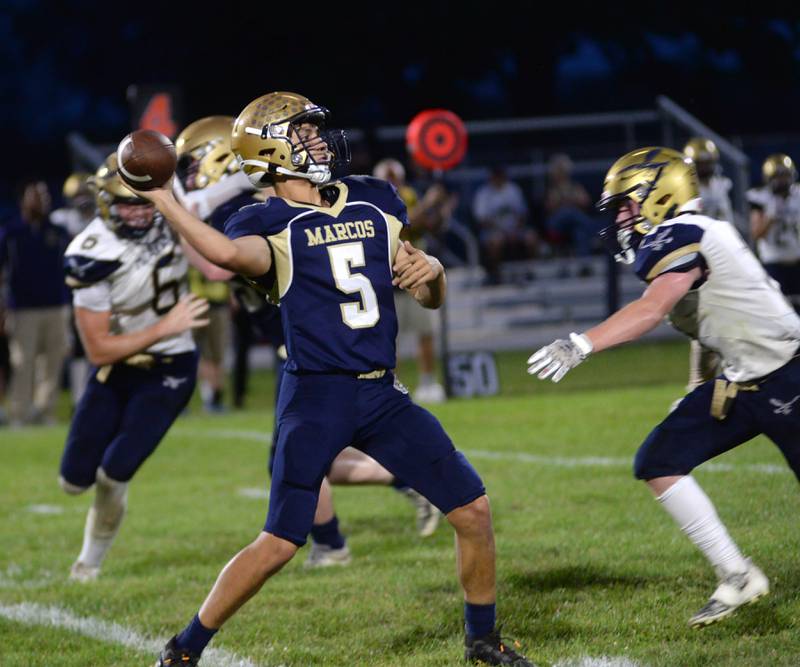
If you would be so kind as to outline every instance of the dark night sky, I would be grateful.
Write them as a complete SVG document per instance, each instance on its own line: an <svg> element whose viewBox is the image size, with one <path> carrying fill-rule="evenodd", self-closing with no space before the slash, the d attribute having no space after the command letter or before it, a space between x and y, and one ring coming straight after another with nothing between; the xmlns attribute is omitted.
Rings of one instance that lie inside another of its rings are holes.
<svg viewBox="0 0 800 667"><path fill-rule="evenodd" d="M129 129L130 115L125 95L128 84L175 83L182 86L186 121L211 114L236 114L249 100L272 90L295 90L332 109L335 124L350 127L406 123L421 108L443 105L470 119L651 108L656 94L666 94L723 134L797 132L796 110L800 109L800 23L797 16L765 6L748 14L730 13L697 2L691 18L675 4L603 5L587 13L570 4L561 19L544 17L537 3L461 2L390 3L225 3L227 9L209 9L201 3L100 3L92 1L4 0L0 15L0 115L10 143L3 165L1 198L8 200L11 182L38 175L59 182L70 168L63 138L73 129L98 142L117 142Z"/></svg>

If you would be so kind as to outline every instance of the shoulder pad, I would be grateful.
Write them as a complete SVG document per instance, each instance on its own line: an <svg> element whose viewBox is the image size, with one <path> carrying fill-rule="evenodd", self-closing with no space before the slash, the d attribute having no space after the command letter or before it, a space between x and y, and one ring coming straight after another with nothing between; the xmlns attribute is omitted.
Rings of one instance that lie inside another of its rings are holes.
<svg viewBox="0 0 800 667"><path fill-rule="evenodd" d="M289 220L285 207L274 205L273 198L269 198L267 202L250 204L241 208L230 216L224 224L224 234L232 239L250 235L256 235L265 237L279 233L285 228Z"/></svg>
<svg viewBox="0 0 800 667"><path fill-rule="evenodd" d="M686 272L698 266L704 266L704 261L700 252L700 243L705 230L698 225L687 222L686 223L661 224L643 238L637 250L634 269L638 277L648 283L660 275L670 272Z"/></svg>
<svg viewBox="0 0 800 667"><path fill-rule="evenodd" d="M226 221L235 213L245 206L262 202L252 197L252 193L242 193L222 204L212 211L208 220L212 227L221 232L224 230Z"/></svg>
<svg viewBox="0 0 800 667"><path fill-rule="evenodd" d="M100 260L92 257L72 254L64 256L64 266L65 280L68 286L74 289L78 289L89 286L107 278L121 266L121 262L117 260Z"/></svg>
<svg viewBox="0 0 800 667"><path fill-rule="evenodd" d="M365 201L377 207L382 211L397 218L404 224L408 225L407 208L394 185L386 181L365 175L349 176L341 179L348 189L348 202Z"/></svg>
<svg viewBox="0 0 800 667"><path fill-rule="evenodd" d="M121 257L125 249L124 243L98 218L90 223L86 228L71 241L64 255L64 265L65 279L68 285L73 288L79 288L88 286L108 277L121 266Z"/></svg>
<svg viewBox="0 0 800 667"><path fill-rule="evenodd" d="M95 218L89 225L72 240L65 251L65 255L82 255L101 260L118 260L126 250L126 244L110 230L101 219Z"/></svg>

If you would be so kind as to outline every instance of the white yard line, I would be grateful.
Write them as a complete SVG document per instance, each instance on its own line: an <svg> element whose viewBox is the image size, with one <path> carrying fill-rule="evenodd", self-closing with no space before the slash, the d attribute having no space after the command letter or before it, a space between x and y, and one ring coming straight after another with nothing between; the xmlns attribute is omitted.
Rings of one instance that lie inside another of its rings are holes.
<svg viewBox="0 0 800 667"><path fill-rule="evenodd" d="M572 659L557 662L553 667L644 667L639 663L635 662L623 657L611 657L603 656L596 658L587 656L577 659Z"/></svg>
<svg viewBox="0 0 800 667"><path fill-rule="evenodd" d="M613 468L631 468L633 464L633 454L629 457L562 457L542 456L523 452L495 451L465 449L463 454L478 459L497 460L544 466L568 468L588 467ZM177 428L173 431L178 435L196 438L226 438L271 443L271 434L252 430L218 429L200 430ZM741 471L771 475L778 474L792 474L788 466L764 463L751 464L708 462L697 469L704 472L724 472Z"/></svg>
<svg viewBox="0 0 800 667"><path fill-rule="evenodd" d="M0 617L24 624L60 628L97 640L121 645L131 649L152 655L154 659L166 642L168 638L148 638L125 626L91 617L79 617L60 607L25 602L17 604L0 604ZM222 649L210 648L203 653L203 665L210 667L259 667L256 663Z"/></svg>

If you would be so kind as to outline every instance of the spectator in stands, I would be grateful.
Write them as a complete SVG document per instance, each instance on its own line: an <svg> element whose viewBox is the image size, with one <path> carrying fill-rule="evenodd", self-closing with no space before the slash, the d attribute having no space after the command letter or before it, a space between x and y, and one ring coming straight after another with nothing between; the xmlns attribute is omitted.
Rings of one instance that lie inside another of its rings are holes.
<svg viewBox="0 0 800 667"><path fill-rule="evenodd" d="M433 317L439 317L439 311L432 311L424 308L405 290L395 289L395 303L398 321L399 334L414 334L417 343L418 385L414 393L414 400L421 403L441 403L447 398L443 387L436 379L434 328ZM394 185L406 205L410 226L400 236L405 240L409 240L416 248L425 249L425 237L431 226L436 221L432 215L432 204L439 201L441 187L435 184L430 187L420 202L415 190L406 183L405 169L401 163L395 159L387 158L378 162L373 169L373 175Z"/></svg>
<svg viewBox="0 0 800 667"><path fill-rule="evenodd" d="M537 236L534 230L526 224L528 212L528 208L521 189L517 184L509 180L504 167L497 167L492 170L488 182L478 189L473 200L473 214L479 226L479 237L483 259L490 283L497 285L500 281L500 263L506 259L534 258L537 247Z"/></svg>
<svg viewBox="0 0 800 667"><path fill-rule="evenodd" d="M568 155L560 153L552 156L548 165L548 177L544 201L546 232L551 243L569 242L572 253L579 258L586 258L591 255L593 241L598 229L594 219L588 214L591 204L591 199L586 189L572 178L573 163ZM579 275L591 275L591 267L588 262L579 269Z"/></svg>
<svg viewBox="0 0 800 667"><path fill-rule="evenodd" d="M8 298L7 328L9 333L12 374L9 415L12 425L37 422L52 423L60 373L67 350L67 329L69 318L69 294L64 281L62 266L64 253L69 241L69 233L51 222L51 200L46 184L40 181L26 183L22 191L19 218L8 226L0 239L0 269L6 277ZM41 377L36 378L37 358L41 358Z"/></svg>

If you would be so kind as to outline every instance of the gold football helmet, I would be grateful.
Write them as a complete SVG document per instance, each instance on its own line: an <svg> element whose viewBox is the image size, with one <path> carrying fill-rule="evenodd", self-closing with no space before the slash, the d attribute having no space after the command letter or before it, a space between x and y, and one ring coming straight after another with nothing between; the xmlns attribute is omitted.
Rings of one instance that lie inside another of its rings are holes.
<svg viewBox="0 0 800 667"><path fill-rule="evenodd" d="M127 188L118 173L117 158L116 153L111 153L89 181L95 192L95 200L99 214L104 222L113 232L122 237L137 238L146 234L155 221L153 205L147 200L139 197ZM116 205L125 204L141 207L141 214L133 216L122 216Z"/></svg>
<svg viewBox="0 0 800 667"><path fill-rule="evenodd" d="M662 147L648 147L632 151L618 159L609 170L605 178L603 193L596 207L601 211L610 211L615 217L621 205L628 199L639 204L639 214L622 221L615 221L600 232L616 259L624 263L632 263L635 258L635 251L641 238L659 224L677 215L686 204L699 197L699 188L694 162L683 154L673 149Z"/></svg>
<svg viewBox="0 0 800 667"><path fill-rule="evenodd" d="M89 181L92 177L91 174L83 172L74 172L68 176L63 185L62 192L64 199L68 200L72 200L81 195L89 194Z"/></svg>
<svg viewBox="0 0 800 667"><path fill-rule="evenodd" d="M203 189L225 175L235 172L238 168L230 148L230 136L234 119L229 116L209 116L193 122L180 133L175 142L178 164L177 170L180 180L187 190Z"/></svg>
<svg viewBox="0 0 800 667"><path fill-rule="evenodd" d="M712 176L718 167L720 156L719 151L715 143L710 139L702 137L692 137L686 144L683 149L683 153L694 162L697 170L698 178L704 181Z"/></svg>
<svg viewBox="0 0 800 667"><path fill-rule="evenodd" d="M311 102L308 98L292 92L274 92L260 97L248 104L235 120L231 140L232 149L238 160L242 169L256 187L270 186L275 175L306 179L317 185L323 185L330 180L332 167L337 163L345 164L349 162L349 151L344 133L340 131L327 131L325 127L329 114L328 110ZM307 134L298 131L299 127L305 124L315 125L319 132ZM321 144L325 147L325 159L315 159L311 152L319 154Z"/></svg>
<svg viewBox="0 0 800 667"><path fill-rule="evenodd" d="M765 161L762 166L762 175L764 184L777 194L787 195L792 185L797 179L797 171L793 160L786 154L779 153L770 155Z"/></svg>

